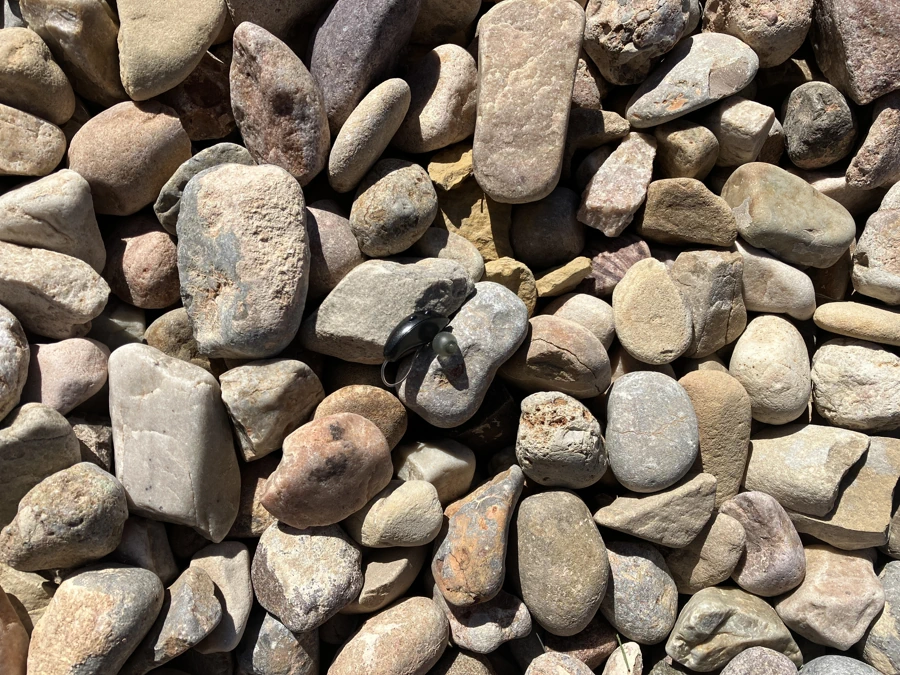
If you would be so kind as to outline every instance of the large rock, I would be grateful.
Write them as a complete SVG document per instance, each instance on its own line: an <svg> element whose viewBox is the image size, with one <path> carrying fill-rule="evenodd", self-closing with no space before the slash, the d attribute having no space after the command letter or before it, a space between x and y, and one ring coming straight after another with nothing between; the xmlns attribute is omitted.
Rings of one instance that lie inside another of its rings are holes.
<svg viewBox="0 0 900 675"><path fill-rule="evenodd" d="M857 119L843 95L833 86L824 82L808 82L794 89L784 105L783 127L787 154L793 164L802 169L817 169L833 164L847 156L852 150L856 140L858 128Z"/></svg>
<svg viewBox="0 0 900 675"><path fill-rule="evenodd" d="M116 475L125 488L129 498L129 510L138 515L193 527L209 540L222 541L236 517L240 492L240 476L228 419L220 397L220 388L214 377L202 368L169 356L149 346L134 344L116 349L109 362L110 412L113 429Z"/></svg>
<svg viewBox="0 0 900 675"><path fill-rule="evenodd" d="M61 69L53 60L49 48L32 29L7 27L0 35L0 103L39 117L57 125L64 125L72 116L75 109L75 98L70 83Z"/></svg>
<svg viewBox="0 0 900 675"><path fill-rule="evenodd" d="M866 340L892 346L900 346L900 312L894 310L856 302L829 302L816 309L813 319L816 326L831 333L861 340Z"/></svg>
<svg viewBox="0 0 900 675"><path fill-rule="evenodd" d="M299 327L309 281L309 246L306 234L304 199L299 185L285 170L274 166L247 167L242 165L226 164L200 173L189 182L184 192L177 226L179 273L184 304L191 319L194 335L202 352L213 356L237 358L266 358L281 352L294 337Z"/></svg>
<svg viewBox="0 0 900 675"><path fill-rule="evenodd" d="M535 201L548 196L560 179L571 97L584 25L584 14L575 1L515 0L510 3L496 4L478 23L478 113L473 144L474 172L479 184L490 197L500 202L519 203Z"/></svg>
<svg viewBox="0 0 900 675"><path fill-rule="evenodd" d="M849 192L862 191L863 194L878 194L875 188L889 185L900 179L900 145L896 142L900 131L900 93L895 91L880 98L874 104L872 114L872 124L863 143L857 151L846 171L845 180Z"/></svg>
<svg viewBox="0 0 900 675"><path fill-rule="evenodd" d="M737 224L730 207L722 198L714 194L700 181L691 177L679 177L653 181L649 186L643 216L637 224L637 232L643 237L664 244L701 244L727 247L733 243L737 235ZM679 132L671 132L668 136L656 133L658 156L664 146L659 141L660 136L667 140Z"/></svg>
<svg viewBox="0 0 900 675"><path fill-rule="evenodd" d="M28 377L31 351L26 337L21 325L14 315L0 304L0 365L0 412L0 419L4 419L19 402Z"/></svg>

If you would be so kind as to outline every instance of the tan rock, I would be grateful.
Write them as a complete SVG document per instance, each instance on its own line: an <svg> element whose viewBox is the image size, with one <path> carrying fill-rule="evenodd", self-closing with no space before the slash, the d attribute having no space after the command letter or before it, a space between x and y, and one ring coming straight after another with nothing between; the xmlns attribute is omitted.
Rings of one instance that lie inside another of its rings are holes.
<svg viewBox="0 0 900 675"><path fill-rule="evenodd" d="M473 175L474 170L472 155L473 151L470 143L464 142L453 146L445 148L433 155L427 166L428 173L435 185L444 190L451 190L458 186L467 178Z"/></svg>
<svg viewBox="0 0 900 675"><path fill-rule="evenodd" d="M713 133L705 127L683 119L678 119L655 127L654 132L657 143L657 163L661 173L666 178L688 178L703 180L714 166L718 157L719 147L718 141Z"/></svg>
<svg viewBox="0 0 900 675"><path fill-rule="evenodd" d="M32 633L34 625L37 624L57 589L56 585L38 574L18 571L0 561L0 586L4 589L6 596L29 635Z"/></svg>
<svg viewBox="0 0 900 675"><path fill-rule="evenodd" d="M812 317L816 307L816 295L811 278L794 267L778 260L764 250L753 247L738 238L733 248L742 255L743 261L742 287L744 303L748 311L771 313L784 313L801 320L806 320Z"/></svg>
<svg viewBox="0 0 900 675"><path fill-rule="evenodd" d="M148 345L155 348L168 355L199 366L217 376L226 370L224 360L212 358L200 352L199 346L194 338L191 324L187 312L182 306L162 315L149 326L144 334L144 339Z"/></svg>
<svg viewBox="0 0 900 675"><path fill-rule="evenodd" d="M436 487L441 504L447 504L460 498L468 492L474 476L476 460L473 451L461 443L448 439L440 439L435 441L419 442L400 445L392 454L395 472L400 480L426 480Z"/></svg>
<svg viewBox="0 0 900 675"><path fill-rule="evenodd" d="M474 177L460 181L452 190L437 190L438 204L439 211L433 224L466 238L476 246L486 262L513 255L513 251L509 237L512 206L495 201L485 193Z"/></svg>
<svg viewBox="0 0 900 675"><path fill-rule="evenodd" d="M75 97L68 79L58 65L53 61L49 48L32 29L7 27L0 34L0 93L0 103L47 120L56 125L63 125L71 118L75 110Z"/></svg>
<svg viewBox="0 0 900 675"><path fill-rule="evenodd" d="M366 547L377 548L422 546L431 542L439 533L443 520L443 513L436 489L428 481L412 480L393 480L361 509L343 521L343 527L354 540Z"/></svg>
<svg viewBox="0 0 900 675"><path fill-rule="evenodd" d="M737 224L731 209L725 201L710 191L703 183L693 178L672 178L650 182L642 219L637 224L637 233L647 239L665 244L702 244L727 247L733 244L737 235Z"/></svg>
<svg viewBox="0 0 900 675"><path fill-rule="evenodd" d="M832 302L821 306L816 310L813 319L818 327L836 334L893 346L900 346L900 311L854 302Z"/></svg>
<svg viewBox="0 0 900 675"><path fill-rule="evenodd" d="M378 387L362 384L343 387L325 397L316 407L313 419L318 419L338 413L355 413L373 422L383 433L390 449L394 449L407 430L407 413L405 408L393 394Z"/></svg>
<svg viewBox="0 0 900 675"><path fill-rule="evenodd" d="M485 262L484 280L501 284L513 292L525 303L529 317L533 314L538 296L535 278L531 270L523 263L510 257L504 257Z"/></svg>
<svg viewBox="0 0 900 675"><path fill-rule="evenodd" d="M363 585L358 597L340 610L340 614L369 614L377 611L388 605L401 596L412 586L423 566L430 551L430 546L400 547L368 550L364 551L363 568Z"/></svg>
<svg viewBox="0 0 900 675"><path fill-rule="evenodd" d="M745 534L743 527L739 522L727 515L719 513L713 516L693 541L684 548L671 550L664 554L666 563L680 593L691 595L705 588L718 585L730 577L744 550Z"/></svg>
<svg viewBox="0 0 900 675"><path fill-rule="evenodd" d="M6 105L0 104L0 176L45 176L53 171L59 164L65 154L66 144L65 136L60 128L39 118Z"/></svg>
<svg viewBox="0 0 900 675"><path fill-rule="evenodd" d="M29 641L29 635L14 609L4 590L0 586L0 663L3 663L6 675L26 675L26 665Z"/></svg>
<svg viewBox="0 0 900 675"><path fill-rule="evenodd" d="M589 258L578 256L566 264L541 272L535 279L538 297L555 297L572 291L591 273L591 262Z"/></svg>
<svg viewBox="0 0 900 675"><path fill-rule="evenodd" d="M704 125L712 131L718 140L719 149L716 166L732 167L756 161L766 142L770 131L776 119L774 110L770 107L739 96L731 96L707 111L703 118Z"/></svg>

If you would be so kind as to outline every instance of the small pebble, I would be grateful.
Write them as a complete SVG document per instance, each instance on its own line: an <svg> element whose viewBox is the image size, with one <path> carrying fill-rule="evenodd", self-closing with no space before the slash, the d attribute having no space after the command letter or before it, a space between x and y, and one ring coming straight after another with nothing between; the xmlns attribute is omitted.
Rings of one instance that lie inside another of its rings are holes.
<svg viewBox="0 0 900 675"><path fill-rule="evenodd" d="M627 272L636 262L651 257L649 247L644 240L629 232L625 232L617 237L595 236L590 238L583 252L586 257L591 257L591 271L579 286L577 290L602 298L608 297Z"/></svg>
<svg viewBox="0 0 900 675"><path fill-rule="evenodd" d="M679 119L654 127L654 136L657 142L657 160L658 168L664 178L689 178L699 180L704 180L717 162L719 150L719 143L714 133L705 127L683 119Z"/></svg>
<svg viewBox="0 0 900 675"><path fill-rule="evenodd" d="M357 543L370 548L404 547L421 546L429 543L437 537L443 523L443 511L435 488L430 482L419 480L392 480L387 487L377 494L362 508L342 522L347 532Z"/></svg>
<svg viewBox="0 0 900 675"><path fill-rule="evenodd" d="M485 262L483 277L484 281L500 284L514 293L524 304L528 312L529 317L533 314L538 298L538 292L535 278L531 270L521 261L507 257Z"/></svg>
<svg viewBox="0 0 900 675"><path fill-rule="evenodd" d="M776 121L775 112L772 108L739 96L732 96L713 107L702 117L703 122L716 136L719 146L719 150L716 165L720 167L733 167L756 161L768 139L770 131Z"/></svg>
<svg viewBox="0 0 900 675"><path fill-rule="evenodd" d="M429 227L410 249L409 253L424 258L430 257L447 259L456 261L466 269L473 284L483 280L485 273L485 262L477 247L466 238L454 233L435 227Z"/></svg>
<svg viewBox="0 0 900 675"><path fill-rule="evenodd" d="M307 296L307 302L318 302L327 296L350 271L364 262L365 258L360 249L349 222L338 205L330 201L319 201L307 206L306 213L306 228L309 239L310 253L309 286Z"/></svg>

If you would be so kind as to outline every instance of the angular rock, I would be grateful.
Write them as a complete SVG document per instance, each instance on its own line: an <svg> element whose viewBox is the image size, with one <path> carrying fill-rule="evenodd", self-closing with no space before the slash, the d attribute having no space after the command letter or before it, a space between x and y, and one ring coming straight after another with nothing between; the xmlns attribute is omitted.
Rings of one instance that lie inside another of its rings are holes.
<svg viewBox="0 0 900 675"><path fill-rule="evenodd" d="M510 521L524 483L524 476L519 466L513 466L447 508L444 514L447 519L446 530L442 532L437 541L431 567L435 582L441 593L449 603L458 607L464 607L487 601L496 596L504 581Z"/></svg>
<svg viewBox="0 0 900 675"><path fill-rule="evenodd" d="M199 644L192 651L204 654L212 654L232 651L239 643L245 630L254 599L251 581L250 554L244 544L233 541L226 541L219 544L212 544L201 549L194 554L189 567L202 569L210 577L216 588L216 597L222 606L222 618L211 633Z"/></svg>
<svg viewBox="0 0 900 675"><path fill-rule="evenodd" d="M62 130L54 125L39 118L0 103L0 176L45 176L53 171L59 164L65 154L66 140Z"/></svg>
<svg viewBox="0 0 900 675"><path fill-rule="evenodd" d="M562 636L575 635L584 629L594 617L607 590L609 563L606 548L585 504L573 493L562 491L550 491L530 496L523 500L516 515L515 564L512 570L513 579L534 620L550 633ZM571 580L563 586L555 582L561 578ZM548 575L547 570L554 570L553 575Z"/></svg>
<svg viewBox="0 0 900 675"><path fill-rule="evenodd" d="M716 165L722 167L733 167L757 160L768 138L770 132L776 120L774 109L739 96L733 96L712 107L702 118L704 123L716 136L719 146Z"/></svg>
<svg viewBox="0 0 900 675"><path fill-rule="evenodd" d="M529 317L533 314L538 296L535 280L533 273L524 263L509 257L503 257L496 260L492 260L485 263L482 277L484 281L488 281L502 285L517 295L520 300L525 304Z"/></svg>
<svg viewBox="0 0 900 675"><path fill-rule="evenodd" d="M572 293L560 296L544 307L543 313L556 316L579 324L591 331L600 341L607 351L611 348L615 335L613 308L607 302L586 293Z"/></svg>
<svg viewBox="0 0 900 675"><path fill-rule="evenodd" d="M46 608L56 591L57 586L38 574L18 571L0 562L0 584L19 619L30 636L34 626L44 614Z"/></svg>
<svg viewBox="0 0 900 675"><path fill-rule="evenodd" d="M0 304L0 419L6 417L19 403L28 378L31 350L21 325L14 315Z"/></svg>
<svg viewBox="0 0 900 675"><path fill-rule="evenodd" d="M690 121L679 119L654 127L654 133L657 143L657 164L660 172L664 178L687 178L703 180L717 162L719 146L716 136L707 128Z"/></svg>
<svg viewBox="0 0 900 675"><path fill-rule="evenodd" d="M23 28L8 27L0 35L0 103L33 115L57 125L64 125L72 116L75 109L75 98L70 83L58 65L53 61L48 47L34 31Z"/></svg>
<svg viewBox="0 0 900 675"><path fill-rule="evenodd" d="M852 282L855 290L860 294L878 299L887 304L894 305L900 304L900 261L896 254L898 223L900 219L900 207L876 212L869 217L853 254Z"/></svg>
<svg viewBox="0 0 900 675"><path fill-rule="evenodd" d="M252 614L246 630L236 654L238 672L250 675L264 675L270 673L282 672L288 675L317 675L319 671L319 639L317 631L295 634L269 613L258 609Z"/></svg>
<svg viewBox="0 0 900 675"><path fill-rule="evenodd" d="M498 202L489 197L474 178L470 177L460 182L453 190L438 190L438 199L439 211L434 222L435 226L464 237L475 245L486 261L514 255L509 239L512 205Z"/></svg>
<svg viewBox="0 0 900 675"><path fill-rule="evenodd" d="M426 480L434 486L443 505L460 498L468 492L475 472L475 454L465 445L449 439L440 439L435 441L421 442L401 445L392 453L395 473L400 480Z"/></svg>
<svg viewBox="0 0 900 675"><path fill-rule="evenodd" d="M393 480L361 509L345 520L343 525L349 535L362 546L373 548L420 546L430 543L439 534L443 521L443 511L435 487L426 481L416 480L407 481Z"/></svg>
<svg viewBox="0 0 900 675"><path fill-rule="evenodd" d="M390 604L407 592L415 581L425 563L430 551L429 545L419 547L399 547L365 551L362 568L363 581L359 596L340 610L340 614L367 614L375 612Z"/></svg>
<svg viewBox="0 0 900 675"><path fill-rule="evenodd" d="M189 316L184 308L180 307L162 315L147 328L143 338L148 345L157 349L170 356L198 366L216 376L222 374L226 368L223 360L208 357L200 352L198 344L194 338Z"/></svg>
<svg viewBox="0 0 900 675"><path fill-rule="evenodd" d="M826 331L847 337L900 347L900 315L897 311L856 302L831 302L817 308L813 320L818 327Z"/></svg>
<svg viewBox="0 0 900 675"><path fill-rule="evenodd" d="M586 256L591 257L591 271L587 278L579 285L578 290L601 298L609 296L631 266L640 260L651 257L649 247L644 240L631 233L626 232L616 237L596 236L590 238L583 252Z"/></svg>
<svg viewBox="0 0 900 675"><path fill-rule="evenodd" d="M753 247L740 239L735 242L734 249L741 254L743 261L742 290L745 307L749 311L780 314L785 313L797 319L804 320L811 318L816 308L816 299L814 286L809 276L792 266L782 262L763 250Z"/></svg>
<svg viewBox="0 0 900 675"><path fill-rule="evenodd" d="M637 224L637 232L644 238L663 244L702 244L727 247L733 244L737 235L737 225L731 209L725 201L711 192L700 181L693 178L672 178L650 182L642 219Z"/></svg>
<svg viewBox="0 0 900 675"><path fill-rule="evenodd" d="M585 236L584 227L576 218L580 198L575 192L564 187L558 187L545 198L537 202L516 206L513 210L512 227L510 233L510 240L517 259L534 269L543 269L563 264L580 254L585 244Z"/></svg>
<svg viewBox="0 0 900 675"><path fill-rule="evenodd" d="M465 180L473 175L474 170L472 156L472 145L468 142L462 142L439 151L433 155L427 165L429 175L436 187L440 187L445 191L451 190L462 184Z"/></svg>
<svg viewBox="0 0 900 675"><path fill-rule="evenodd" d="M430 675L496 675L488 657L449 648L445 652L437 664L429 671Z"/></svg>
<svg viewBox="0 0 900 675"><path fill-rule="evenodd" d="M900 129L900 93L893 92L878 99L874 104L872 113L873 121L864 142L857 151L846 171L846 183L852 188L868 190L889 184L900 180L900 145L897 140Z"/></svg>
<svg viewBox="0 0 900 675"><path fill-rule="evenodd" d="M570 179L575 156L585 150L590 153L577 168L576 185L579 190L583 190L591 177L611 153L612 147L601 148L615 141L623 139L629 135L630 125L622 116L615 112L580 108L573 108L570 114L564 150L562 180Z"/></svg>
<svg viewBox="0 0 900 675"><path fill-rule="evenodd" d="M294 337L299 327L309 281L309 244L306 236L304 199L299 185L285 170L274 166L245 167L241 165L227 164L200 172L185 188L178 220L178 263L183 299L201 352L213 356L236 358L266 358L280 353Z"/></svg>
<svg viewBox="0 0 900 675"><path fill-rule="evenodd" d="M567 263L539 273L535 278L535 286L539 297L555 297L573 291L583 279L587 277L591 270L591 261L587 257L579 256Z"/></svg>
<svg viewBox="0 0 900 675"><path fill-rule="evenodd" d="M117 561L154 572L164 584L169 584L177 578L179 573L167 535L165 526L162 522L131 516L125 521L121 540L110 556Z"/></svg>
<svg viewBox="0 0 900 675"><path fill-rule="evenodd" d="M474 172L479 184L493 200L508 203L526 203L546 197L557 186L561 173L571 96L584 27L584 15L575 2L550 2L546 0L516 0L511 4L497 4L478 21L479 52L477 117L473 147ZM527 60L528 68L521 67Z"/></svg>
<svg viewBox="0 0 900 675"><path fill-rule="evenodd" d="M884 610L869 627L859 647L863 660L883 672L889 672L896 671L900 665L900 652L898 652L897 617L898 605L898 572L900 572L900 562L889 562L879 575L879 580L882 586L885 601Z"/></svg>
<svg viewBox="0 0 900 675"><path fill-rule="evenodd" d="M29 634L17 615L6 593L0 587L0 658L8 670L8 675L26 675L26 670L29 640Z"/></svg>
<svg viewBox="0 0 900 675"><path fill-rule="evenodd" d="M801 169L816 169L835 163L849 154L853 149L858 127L856 117L843 96L833 85L823 82L811 82L801 85L792 91L786 102L783 123L787 154L792 162Z"/></svg>
<svg viewBox="0 0 900 675"><path fill-rule="evenodd" d="M309 285L307 297L308 303L317 302L326 297L349 272L365 260L348 221L334 202L326 201L317 201L306 208L306 228L309 239L310 253Z"/></svg>
<svg viewBox="0 0 900 675"><path fill-rule="evenodd" d="M180 299L180 292L177 263L177 245L171 234L163 229L154 217L148 214L136 214L124 220L106 239L107 259L103 274L114 294L131 305L146 309L161 309L174 304Z"/></svg>
<svg viewBox="0 0 900 675"><path fill-rule="evenodd" d="M209 540L222 541L236 517L240 489L240 477L225 409L221 402L219 386L214 377L201 368L169 356L149 346L133 344L116 349L109 362L110 412L113 429L116 477L122 482L129 498L129 510L138 515L193 527Z"/></svg>
<svg viewBox="0 0 900 675"><path fill-rule="evenodd" d="M744 553L731 577L743 588L759 596L772 597L786 592L798 586L803 580L806 570L805 556L801 541L786 512L772 496L761 492L744 492L723 503L720 508L720 513L730 516L742 525L746 536Z"/></svg>
<svg viewBox="0 0 900 675"><path fill-rule="evenodd" d="M705 588L717 585L729 579L744 551L746 537L743 527L736 519L722 513L713 516L693 541L684 548L672 550L664 553L665 561L679 593L691 595Z"/></svg>
<svg viewBox="0 0 900 675"><path fill-rule="evenodd" d="M451 639L459 647L478 654L486 654L494 652L503 644L509 641L524 638L531 632L532 622L528 609L520 599L502 590L491 600L469 607L459 608L447 604L436 586L433 593L433 601L444 611L449 623Z"/></svg>
<svg viewBox="0 0 900 675"><path fill-rule="evenodd" d="M575 82L573 87L572 100L572 107L597 110L602 110L602 99L609 95L610 85L603 77L590 57L582 50L577 62Z"/></svg>
<svg viewBox="0 0 900 675"><path fill-rule="evenodd" d="M473 284L483 279L485 271L485 262L477 247L464 237L454 233L435 227L430 227L414 245L409 249L409 253L424 258L434 257L454 260L462 265L466 269Z"/></svg>

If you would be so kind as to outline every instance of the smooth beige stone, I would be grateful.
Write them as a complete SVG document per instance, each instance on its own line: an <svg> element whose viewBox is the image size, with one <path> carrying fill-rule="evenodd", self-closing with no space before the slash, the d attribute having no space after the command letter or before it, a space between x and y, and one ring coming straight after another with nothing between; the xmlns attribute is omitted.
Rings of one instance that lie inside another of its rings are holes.
<svg viewBox="0 0 900 675"><path fill-rule="evenodd" d="M50 173L59 165L66 151L66 138L60 128L42 119L0 103L0 176L44 176Z"/></svg>
<svg viewBox="0 0 900 675"><path fill-rule="evenodd" d="M362 545L370 548L405 547L420 546L430 543L439 533L443 520L443 510L436 490L430 482L419 480L392 480L388 486L376 495L361 509L343 521L344 528L353 539Z"/></svg>
<svg viewBox="0 0 900 675"><path fill-rule="evenodd" d="M715 135L705 127L683 119L679 119L654 127L654 133L657 143L657 164L662 176L666 178L689 178L703 180L715 165L718 157L719 145Z"/></svg>
<svg viewBox="0 0 900 675"><path fill-rule="evenodd" d="M0 32L0 103L39 117L57 125L63 125L71 118L75 110L75 97L71 85L60 67L53 61L49 48L32 29L7 27Z"/></svg>
<svg viewBox="0 0 900 675"><path fill-rule="evenodd" d="M818 327L836 334L893 346L900 346L900 311L854 302L834 302L823 305L816 310L813 319Z"/></svg>
<svg viewBox="0 0 900 675"><path fill-rule="evenodd" d="M363 576L363 585L358 597L339 611L343 614L370 614L385 607L404 594L412 586L430 554L431 546L397 547L365 551L362 570Z"/></svg>
<svg viewBox="0 0 900 675"><path fill-rule="evenodd" d="M743 256L742 286L744 303L748 311L780 314L784 313L801 320L806 320L812 317L816 307L816 295L812 280L801 271L777 259L764 250L753 247L739 238L734 245L734 249Z"/></svg>

